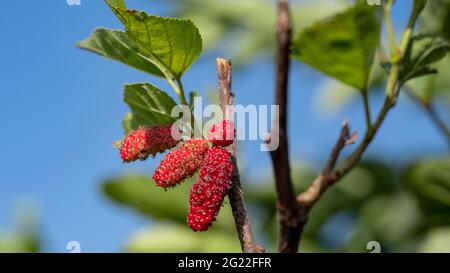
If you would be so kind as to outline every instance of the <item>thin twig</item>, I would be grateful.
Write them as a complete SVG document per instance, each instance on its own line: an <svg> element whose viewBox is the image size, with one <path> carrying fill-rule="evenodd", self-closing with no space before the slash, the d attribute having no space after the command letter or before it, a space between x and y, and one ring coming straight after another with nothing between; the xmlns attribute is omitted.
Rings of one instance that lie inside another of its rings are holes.
<svg viewBox="0 0 450 273"><path fill-rule="evenodd" d="M355 151L346 158L341 166L336 167L336 161L340 152L346 145L354 143L358 134L354 133L350 134L348 123L345 121L336 145L334 147L324 168L317 178L314 181L311 187L297 197L302 206L310 207L317 201L327 188L337 182L358 164L362 156L372 141L381 126L389 111L393 106L390 99L387 97L372 129L366 132L362 141L355 150Z"/></svg>
<svg viewBox="0 0 450 273"><path fill-rule="evenodd" d="M233 185L229 191L228 194L232 211L235 221L237 231L243 252L248 253L261 253L265 251L263 246L255 242L253 236L250 223L244 201L240 180L239 173L236 162L236 141L227 148L227 149L233 157L235 164L235 172L233 181ZM221 107L224 115L224 119L228 119L231 120L233 115L234 95L231 91L232 68L231 63L229 60L218 58L216 62L218 72L220 97Z"/></svg>
<svg viewBox="0 0 450 273"><path fill-rule="evenodd" d="M337 141L332 150L329 156L326 164L322 170L320 174L314 181L310 187L304 192L299 195L297 199L302 207L306 208L305 212L309 211L309 210L318 200L325 190L336 182L339 174L334 170L337 161L341 152L347 145L354 144L358 136L358 133L350 133L350 128L347 120L345 120L342 127L340 134Z"/></svg>
<svg viewBox="0 0 450 273"><path fill-rule="evenodd" d="M279 143L277 148L270 152L274 172L277 197L277 208L279 228L278 243L278 248L279 252L297 252L298 248L301 224L299 218L299 208L293 186L290 170L290 165L288 151L288 137L287 126L288 104L288 83L290 66L289 51L291 40L291 21L289 11L289 7L287 1L280 0L278 3L277 42L276 77L275 104L279 106L279 115L278 120L275 120L271 131L270 139L274 139L274 134L278 134Z"/></svg>
<svg viewBox="0 0 450 273"><path fill-rule="evenodd" d="M302 231L305 225L306 225L309 213L314 204L318 201L328 188L336 183L353 169L359 162L362 156L378 131L391 108L393 107L392 100L387 96L385 102L371 130L366 131L363 139L356 149L344 162L340 167L336 167L336 164L341 151L349 144L353 144L358 136L358 133L350 133L348 122L344 121L342 129L338 139L330 154L326 164L322 171L307 190L296 197L300 206L300 212L299 219L302 219L301 226Z"/></svg>
<svg viewBox="0 0 450 273"><path fill-rule="evenodd" d="M427 103L422 100L416 95L414 93L407 89L405 89L406 94L421 107L423 108L430 118L432 122L433 122L440 131L445 138L447 142L449 149L450 147L450 130L442 119L440 118L432 104L428 103Z"/></svg>

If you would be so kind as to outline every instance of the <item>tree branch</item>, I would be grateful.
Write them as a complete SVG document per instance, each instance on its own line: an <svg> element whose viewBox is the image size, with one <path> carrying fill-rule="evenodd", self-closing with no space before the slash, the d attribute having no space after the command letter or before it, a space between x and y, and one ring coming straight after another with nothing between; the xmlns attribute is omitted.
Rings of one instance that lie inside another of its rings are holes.
<svg viewBox="0 0 450 273"><path fill-rule="evenodd" d="M386 97L384 104L371 130L366 131L364 138L354 152L349 156L347 158L341 166L335 167L340 154L340 153L347 145L355 143L358 133L350 133L349 125L347 121L344 121L339 137L330 154L325 166L319 175L307 190L296 197L300 207L300 212L299 219L301 219L301 229L302 231L307 222L309 211L325 192L328 188L336 183L356 166L359 162L362 156L378 131L386 117L389 111L394 105L392 101L389 97Z"/></svg>
<svg viewBox="0 0 450 273"><path fill-rule="evenodd" d="M386 21L391 47L391 53L394 65L390 73L387 85L385 101L380 112L377 117L375 122L372 126L369 114L368 101L365 99L365 104L368 128L362 141L355 150L344 162L341 166L336 167L337 161L342 150L348 145L354 143L357 137L356 133L350 133L348 122L344 122L340 135L330 154L326 164L319 175L307 190L297 196L295 205L290 202L292 183L289 188L288 183L291 183L290 176L284 181L278 181L277 169L275 169L276 175L277 191L279 185L284 186L285 200L289 206L288 209L292 218L288 221L289 235L296 235L283 237L283 232L280 233L280 239L285 240L291 240L286 243L286 249L283 245L279 245L280 250L286 250L292 252L296 251L298 246L303 229L307 222L309 212L313 206L320 198L328 188L337 182L355 167L370 144L378 131L390 110L394 107L402 85L399 81L399 76L400 66L403 59L404 53L410 41L412 29L416 21L420 11L411 14L407 28L404 32L400 48L397 50L393 36L390 14L390 8L394 1L390 1L385 8ZM275 158L274 163L275 168L280 164L286 164L285 157L287 157L287 139L281 138L286 136L286 106L287 72L289 68L289 61L285 60L289 47L285 43L284 37L290 37L290 28L286 26L288 21L287 1L279 0L278 43L277 76L277 102L281 103L283 107L280 107L280 143L285 150L282 149L277 152L281 154L280 158ZM283 223L284 219L280 218L280 230L283 230ZM284 171L289 171L289 167L284 166ZM279 202L280 204L280 191L279 193ZM279 210L281 216L283 212Z"/></svg>
<svg viewBox="0 0 450 273"><path fill-rule="evenodd" d="M440 118L432 104L428 103L425 102L412 92L410 90L406 89L405 91L408 96L409 97L425 110L426 114L427 113L431 120L436 126L440 131L445 138L447 142L449 149L450 147L450 130L442 119Z"/></svg>
<svg viewBox="0 0 450 273"><path fill-rule="evenodd" d="M300 203L303 208L305 208L304 212L308 212L311 207L316 203L324 192L332 185L338 180L339 174L334 169L337 161L341 152L347 145L354 144L358 136L358 133L350 133L350 129L348 121L344 120L342 128L340 134L337 141L332 150L329 156L326 164L319 175L308 189L297 197L298 202Z"/></svg>
<svg viewBox="0 0 450 273"><path fill-rule="evenodd" d="M289 57L291 38L291 23L288 2L284 0L279 0L278 7L277 34L276 32L277 43L276 74L275 104L279 107L278 120L275 120L270 134L270 139L274 139L276 133L279 140L279 146L270 152L274 172L277 197L277 208L279 228L278 243L278 248L279 252L297 252L298 248L301 225L299 219L299 209L294 190L290 171L287 124L288 106L288 84L290 65L290 61Z"/></svg>
<svg viewBox="0 0 450 273"><path fill-rule="evenodd" d="M239 173L236 162L236 141L227 148L227 149L233 157L235 165L235 171L233 179L233 184L228 194L232 211L235 221L237 231L243 252L248 253L261 253L265 251L263 246L256 243L254 240L249 219L247 213L240 181ZM232 120L233 115L234 95L231 91L231 86L232 68L231 63L229 60L218 58L216 62L218 72L220 100L222 110L224 115L224 119Z"/></svg>

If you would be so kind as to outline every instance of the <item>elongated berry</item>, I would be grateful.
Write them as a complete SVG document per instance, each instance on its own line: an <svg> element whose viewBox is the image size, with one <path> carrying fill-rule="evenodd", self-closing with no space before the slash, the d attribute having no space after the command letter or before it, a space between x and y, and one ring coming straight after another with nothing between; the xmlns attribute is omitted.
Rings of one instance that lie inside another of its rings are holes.
<svg viewBox="0 0 450 273"><path fill-rule="evenodd" d="M223 120L220 122L212 125L208 133L208 139L213 145L225 147L231 145L233 142L236 136L236 130L235 130L233 122L229 120Z"/></svg>
<svg viewBox="0 0 450 273"><path fill-rule="evenodd" d="M207 140L201 139L193 139L185 142L175 149L166 155L153 175L153 179L158 186L165 188L172 187L178 184L188 177L192 176L202 165L204 161L204 158L209 148Z"/></svg>
<svg viewBox="0 0 450 273"><path fill-rule="evenodd" d="M200 171L199 179L197 181L190 190L190 211L187 217L188 224L193 231L203 231L207 230L214 220L220 209L224 199L228 191L232 185L232 180L234 169L234 165L230 153L220 147L214 147L210 149L205 157L205 162Z"/></svg>
<svg viewBox="0 0 450 273"><path fill-rule="evenodd" d="M167 126L145 127L142 126L133 131L127 136L123 140L119 145L120 155L124 162L131 162L139 159L142 160L146 159L150 155L154 155L159 152L163 152L166 150L176 146L179 141L173 138L171 134L172 125L165 125Z"/></svg>

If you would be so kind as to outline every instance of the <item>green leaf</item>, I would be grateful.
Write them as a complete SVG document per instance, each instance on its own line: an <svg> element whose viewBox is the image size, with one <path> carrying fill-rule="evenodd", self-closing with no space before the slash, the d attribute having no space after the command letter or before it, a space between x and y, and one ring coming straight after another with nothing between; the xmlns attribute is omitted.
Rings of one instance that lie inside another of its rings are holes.
<svg viewBox="0 0 450 273"><path fill-rule="evenodd" d="M127 33L122 31L100 28L95 30L93 34L87 39L77 43L78 47L95 53L108 58L118 61L142 71L161 77L165 77L158 67L154 65L148 55L146 55L145 50L138 45L134 40L129 37Z"/></svg>
<svg viewBox="0 0 450 273"><path fill-rule="evenodd" d="M439 160L429 160L420 162L413 166L409 174L409 178L408 183L417 194L444 204L450 206L450 158Z"/></svg>
<svg viewBox="0 0 450 273"><path fill-rule="evenodd" d="M417 18L421 13L425 7L427 3L428 0L414 0L412 14L410 17L411 17L409 24L410 25L412 25L414 21L415 22Z"/></svg>
<svg viewBox="0 0 450 273"><path fill-rule="evenodd" d="M174 100L163 91L148 83L136 83L125 85L124 90L124 100L129 106L131 108L132 114L130 125L132 130L141 125L149 126L158 125L163 125L175 122L175 118L171 116L172 109L177 106Z"/></svg>
<svg viewBox="0 0 450 273"><path fill-rule="evenodd" d="M450 50L450 44L442 36L428 33L424 33L412 37L404 56L400 74L400 82L404 83L412 79L418 78L420 77L438 73L437 69L431 67L431 65L443 59ZM391 62L382 63L382 67L389 73L392 66Z"/></svg>
<svg viewBox="0 0 450 273"><path fill-rule="evenodd" d="M379 43L380 24L377 15L377 9L364 3L354 5L349 9L328 19L322 21L306 29L297 35L293 42L292 51L292 57L296 59L300 60L324 73L356 88L363 91L367 88L375 51Z"/></svg>
<svg viewBox="0 0 450 273"><path fill-rule="evenodd" d="M189 20L181 20L173 18L159 17L154 15L150 15L142 11L131 10L127 9L123 0L105 0L109 6L124 25L129 36L133 38L140 46L146 50L146 54L152 61L156 65L162 70L167 70L170 74L176 78L180 78L190 66L198 57L202 50L202 39L196 26Z"/></svg>
<svg viewBox="0 0 450 273"><path fill-rule="evenodd" d="M435 42L434 42L428 47L421 52L418 56L416 62L416 66L421 67L434 63L443 59L450 50L450 45L447 41L443 40L439 40Z"/></svg>
<svg viewBox="0 0 450 273"><path fill-rule="evenodd" d="M126 176L108 180L103 183L103 192L110 198L118 203L134 209L138 212L146 216L156 219L169 220L181 223L185 223L188 203L188 189L194 181L195 177L187 179L184 183L180 185L175 189L166 191L162 188L155 185L151 178L142 176Z"/></svg>
<svg viewBox="0 0 450 273"><path fill-rule="evenodd" d="M417 78L424 76L435 74L439 73L438 72L438 70L430 68L431 67L421 67L423 68L419 68L412 71L403 77L402 76L402 81L404 82L412 79Z"/></svg>

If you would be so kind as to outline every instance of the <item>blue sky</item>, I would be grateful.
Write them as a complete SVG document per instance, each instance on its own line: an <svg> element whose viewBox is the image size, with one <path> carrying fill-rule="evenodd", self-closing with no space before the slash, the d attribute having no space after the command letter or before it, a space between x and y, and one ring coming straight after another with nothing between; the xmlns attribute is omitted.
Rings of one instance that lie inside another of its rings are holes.
<svg viewBox="0 0 450 273"><path fill-rule="evenodd" d="M128 109L122 101L122 84L132 82L152 81L162 88L170 90L164 82L115 62L100 58L75 47L75 42L87 37L98 26L120 29L120 24L102 1L82 0L82 6L68 6L65 0L37 1L14 1L4 4L0 19L2 42L0 46L3 53L0 69L2 83L1 88L0 113L3 118L0 140L2 147L0 189L0 230L13 226L14 209L21 200L32 199L38 206L45 243L45 251L65 251L66 242L73 240L80 241L83 251L119 251L122 243L136 230L149 222L130 211L117 207L102 196L99 189L102 179L119 174L130 172L152 173L159 160L131 165L123 165L111 143L122 136L121 119ZM290 101L291 154L297 159L320 164L335 139L342 120L347 116L355 130L363 131L365 127L360 104L355 103L332 118L324 119L310 103L324 75L295 62L292 74ZM416 106L408 102L402 102L392 113L368 153L392 162L403 162L422 154L439 154L445 152L445 143L432 125ZM271 104L273 99L273 70L271 62L261 61L234 76L234 88L239 104ZM204 92L216 82L214 56L209 55L197 61L184 79L186 89ZM260 176L262 167L270 167L269 156L258 149L259 142L240 143L245 168L251 174ZM160 0L145 4L143 0L129 0L127 5L137 8L151 8L155 14L164 14L167 9ZM405 5L395 8L399 21L395 23L400 25L407 11ZM377 109L382 99L374 97L373 109Z"/></svg>

